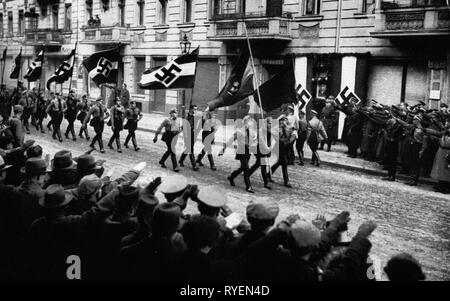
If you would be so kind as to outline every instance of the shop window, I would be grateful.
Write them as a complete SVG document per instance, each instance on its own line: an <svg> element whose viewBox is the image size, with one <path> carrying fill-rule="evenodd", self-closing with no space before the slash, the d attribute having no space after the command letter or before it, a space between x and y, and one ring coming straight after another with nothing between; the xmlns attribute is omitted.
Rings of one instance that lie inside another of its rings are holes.
<svg viewBox="0 0 450 301"><path fill-rule="evenodd" d="M145 69L145 57L135 57L134 80L134 85L135 89L134 90L136 94L144 94L145 92L146 91L140 88L139 89L138 83L140 82L142 74L144 73Z"/></svg>

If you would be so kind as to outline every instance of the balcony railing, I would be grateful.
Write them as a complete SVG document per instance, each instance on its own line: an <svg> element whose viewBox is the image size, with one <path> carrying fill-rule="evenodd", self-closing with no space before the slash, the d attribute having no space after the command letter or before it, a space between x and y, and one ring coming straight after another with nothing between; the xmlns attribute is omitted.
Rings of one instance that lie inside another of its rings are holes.
<svg viewBox="0 0 450 301"><path fill-rule="evenodd" d="M60 45L64 43L64 39L63 38L61 29L45 28L35 28L31 29L25 29L25 42L28 44L44 44L46 43L52 45Z"/></svg>
<svg viewBox="0 0 450 301"><path fill-rule="evenodd" d="M427 7L421 6L423 7L385 9L380 11L380 18L376 22L376 30L370 34L374 36L381 37L421 36L446 35L450 35L450 10L446 7L439 7L433 6Z"/></svg>
<svg viewBox="0 0 450 301"><path fill-rule="evenodd" d="M83 31L82 42L85 43L95 44L116 43L120 42L126 44L131 43L131 38L128 27L114 26L100 26L90 27L86 26L81 28L82 33Z"/></svg>
<svg viewBox="0 0 450 301"><path fill-rule="evenodd" d="M385 1L381 1L381 9L386 9L407 8L412 8L429 7L436 6L434 7L446 6L446 0L387 0Z"/></svg>
<svg viewBox="0 0 450 301"><path fill-rule="evenodd" d="M292 39L290 28L290 19L281 17L275 17L259 16L259 17L247 15L244 19L217 19L211 22L208 34L208 38L212 40L231 40L242 39L246 37L246 33L245 31L247 28L247 33L250 39L267 39L288 40Z"/></svg>

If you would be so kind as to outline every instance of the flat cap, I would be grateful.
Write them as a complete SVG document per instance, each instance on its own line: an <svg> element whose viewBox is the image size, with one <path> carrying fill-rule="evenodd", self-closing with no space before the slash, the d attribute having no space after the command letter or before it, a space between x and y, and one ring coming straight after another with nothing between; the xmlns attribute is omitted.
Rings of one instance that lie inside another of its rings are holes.
<svg viewBox="0 0 450 301"><path fill-rule="evenodd" d="M210 186L206 186L208 187L203 187L199 189L198 198L198 200L208 206L216 208L220 208L224 206L227 200L227 195L226 191L218 187Z"/></svg>
<svg viewBox="0 0 450 301"><path fill-rule="evenodd" d="M252 203L247 206L246 210L247 214L247 218L251 218L259 220L269 220L276 219L279 213L279 206L276 204L272 203L268 204L256 203Z"/></svg>
<svg viewBox="0 0 450 301"><path fill-rule="evenodd" d="M159 188L160 191L165 194L170 194L179 192L185 189L188 185L186 177L185 177L181 175L174 175L168 177L163 180L161 185Z"/></svg>
<svg viewBox="0 0 450 301"><path fill-rule="evenodd" d="M291 226L291 234L295 241L298 247L307 247L316 246L320 242L321 238L321 234L319 230L310 222L305 220L299 220Z"/></svg>

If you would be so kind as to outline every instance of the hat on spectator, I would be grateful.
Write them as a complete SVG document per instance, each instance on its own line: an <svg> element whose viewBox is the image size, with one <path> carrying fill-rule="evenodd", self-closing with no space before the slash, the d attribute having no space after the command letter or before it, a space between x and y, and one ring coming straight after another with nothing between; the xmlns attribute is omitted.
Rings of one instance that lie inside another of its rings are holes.
<svg viewBox="0 0 450 301"><path fill-rule="evenodd" d="M291 227L291 234L295 241L298 247L309 247L317 245L321 241L321 236L320 232L311 222L304 220L297 220Z"/></svg>
<svg viewBox="0 0 450 301"><path fill-rule="evenodd" d="M154 195L154 191L152 190L147 189L147 187L143 188L142 188L139 193L139 201L145 204L154 208L159 202L158 198Z"/></svg>
<svg viewBox="0 0 450 301"><path fill-rule="evenodd" d="M273 203L268 204L256 203L251 203L247 206L246 210L247 214L247 218L250 218L260 220L271 220L276 219L279 213L279 207L277 204Z"/></svg>
<svg viewBox="0 0 450 301"><path fill-rule="evenodd" d="M140 189L136 187L131 186L127 186L120 191L118 201L121 205L120 207L124 208L128 208L138 201L139 197L139 193Z"/></svg>
<svg viewBox="0 0 450 301"><path fill-rule="evenodd" d="M171 194L183 191L187 186L188 185L186 177L185 177L181 175L174 175L166 178L162 181L162 183L159 188L160 191L165 194Z"/></svg>
<svg viewBox="0 0 450 301"><path fill-rule="evenodd" d="M181 212L181 208L177 205L173 203L163 203L156 206L153 213L152 225L152 229L159 233L163 233L170 234L175 232L178 228L180 222Z"/></svg>
<svg viewBox="0 0 450 301"><path fill-rule="evenodd" d="M62 207L66 205L72 200L73 196L68 193L64 190L63 186L59 184L54 184L47 187L45 194L46 195L41 198L40 198L38 202L40 206L48 208L57 208Z"/></svg>
<svg viewBox="0 0 450 301"><path fill-rule="evenodd" d="M22 105L14 105L13 110L15 113L18 112L23 112L24 109Z"/></svg>
<svg viewBox="0 0 450 301"><path fill-rule="evenodd" d="M4 160L3 157L0 156L0 172L4 171L10 168L13 165L6 165Z"/></svg>
<svg viewBox="0 0 450 301"><path fill-rule="evenodd" d="M74 168L76 164L75 163L72 158L72 154L70 151L66 150L62 150L62 151L57 152L52 160L52 170L54 171L61 170L65 170Z"/></svg>
<svg viewBox="0 0 450 301"><path fill-rule="evenodd" d="M90 195L98 191L102 186L102 182L100 178L96 175L95 174L91 174L82 178L78 186L78 192L82 195Z"/></svg>
<svg viewBox="0 0 450 301"><path fill-rule="evenodd" d="M26 175L32 176L45 174L50 171L47 168L47 164L45 160L40 158L29 158L26 162L24 167L22 169L21 167L21 172Z"/></svg>
<svg viewBox="0 0 450 301"><path fill-rule="evenodd" d="M102 167L98 165L97 164L94 157L88 154L84 154L80 156L74 159L74 160L77 164L77 171L78 173L82 173L94 171L101 169Z"/></svg>
<svg viewBox="0 0 450 301"><path fill-rule="evenodd" d="M388 262L384 270L388 276L389 280L394 281L415 281L424 280L426 278L418 261L412 256L409 254L404 253L393 256Z"/></svg>
<svg viewBox="0 0 450 301"><path fill-rule="evenodd" d="M27 150L27 158L40 157L42 156L43 152L42 147L40 145L36 145L31 147Z"/></svg>
<svg viewBox="0 0 450 301"><path fill-rule="evenodd" d="M210 186L206 186L199 189L199 192L197 197L199 202L200 202L210 207L219 208L223 207L225 204L227 200L227 192L224 190L218 187Z"/></svg>
<svg viewBox="0 0 450 301"><path fill-rule="evenodd" d="M448 108L448 105L445 103L441 103L440 106L442 108Z"/></svg>

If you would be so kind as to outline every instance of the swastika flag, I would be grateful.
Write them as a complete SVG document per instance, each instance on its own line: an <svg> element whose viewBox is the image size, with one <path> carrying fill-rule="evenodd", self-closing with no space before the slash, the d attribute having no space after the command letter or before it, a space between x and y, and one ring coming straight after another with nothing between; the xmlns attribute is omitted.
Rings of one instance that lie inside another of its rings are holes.
<svg viewBox="0 0 450 301"><path fill-rule="evenodd" d="M42 65L44 57L44 52L42 49L38 55L36 59L31 63L24 77L26 79L30 82L36 81L36 80L40 78L42 71Z"/></svg>
<svg viewBox="0 0 450 301"><path fill-rule="evenodd" d="M144 72L138 85L142 89L148 89L152 90L161 89L184 89L193 88L194 86L196 70L199 52L199 47L192 52L181 56L163 66L149 69Z"/></svg>
<svg viewBox="0 0 450 301"><path fill-rule="evenodd" d="M348 86L345 86L340 92L336 98L336 102L340 105L345 105L349 104L351 99L355 99L353 101L357 104L358 104L362 101L361 100L355 93L350 90Z"/></svg>
<svg viewBox="0 0 450 301"><path fill-rule="evenodd" d="M59 66L55 72L48 80L46 85L48 90L50 90L50 84L53 82L60 83L60 84L66 81L72 76L74 63L75 49L73 49L64 62Z"/></svg>
<svg viewBox="0 0 450 301"><path fill-rule="evenodd" d="M120 57L120 50L119 46L115 47L115 48L103 51L97 52L93 54L89 57L83 60L82 64L87 70L91 78L95 83L98 86L105 83L117 83L118 72L118 68Z"/></svg>

